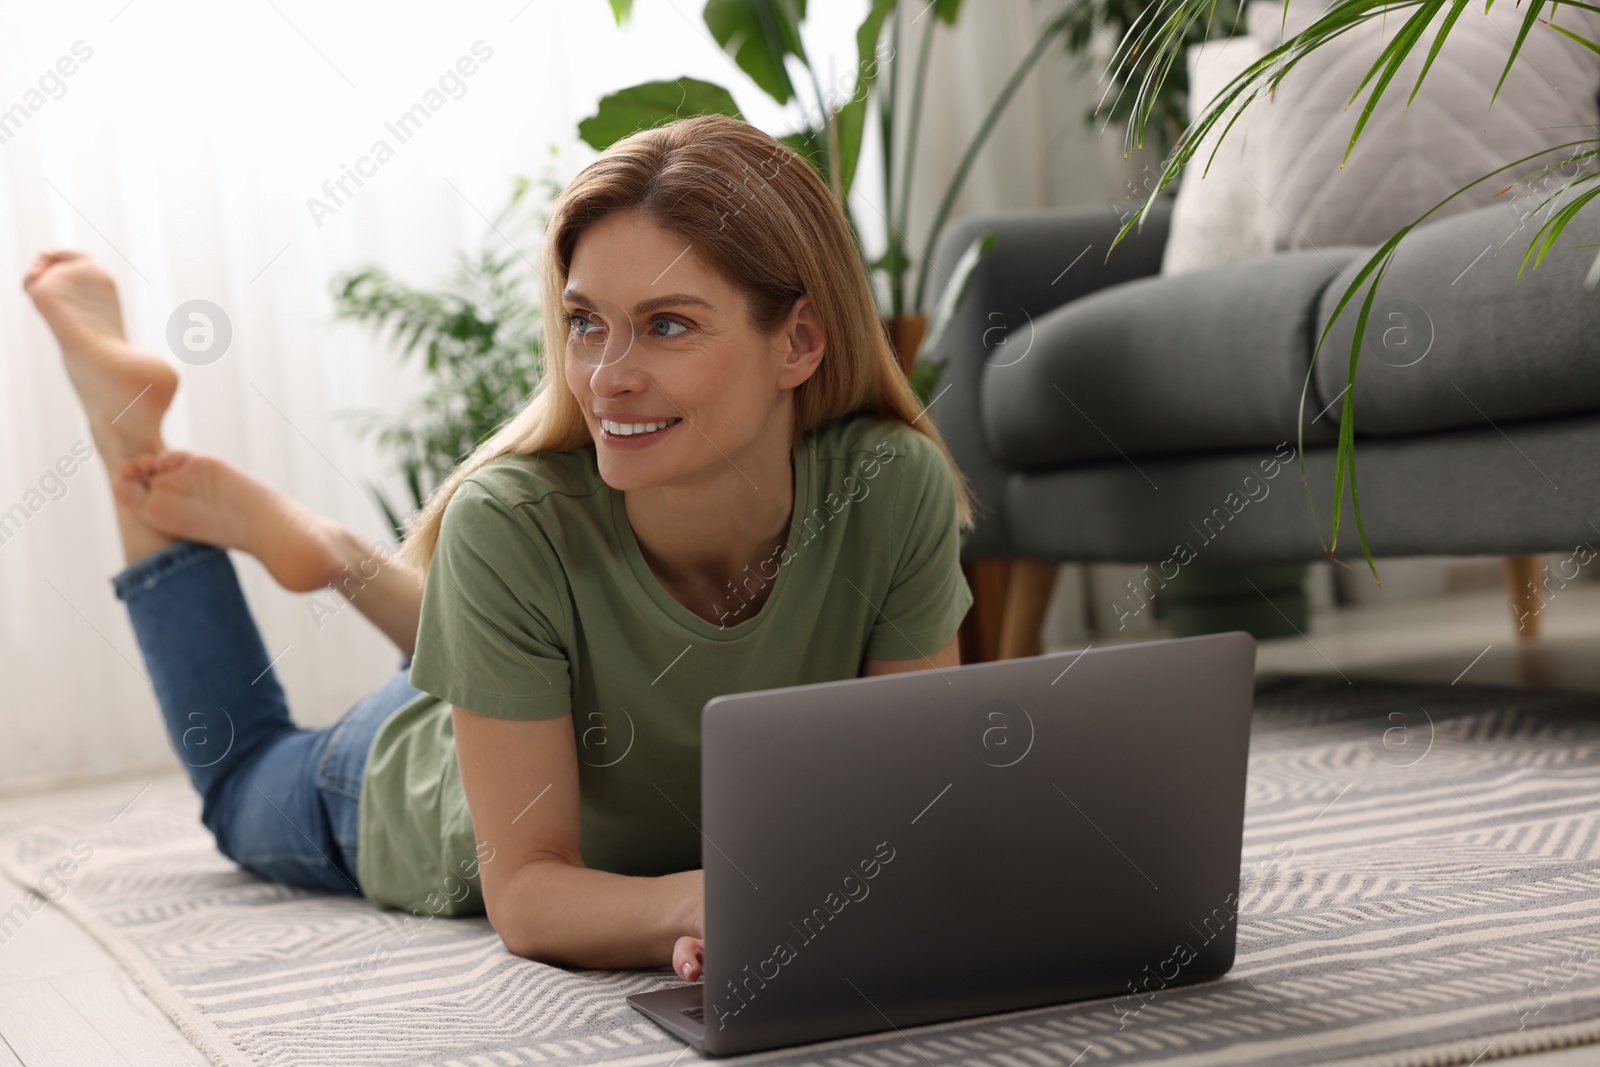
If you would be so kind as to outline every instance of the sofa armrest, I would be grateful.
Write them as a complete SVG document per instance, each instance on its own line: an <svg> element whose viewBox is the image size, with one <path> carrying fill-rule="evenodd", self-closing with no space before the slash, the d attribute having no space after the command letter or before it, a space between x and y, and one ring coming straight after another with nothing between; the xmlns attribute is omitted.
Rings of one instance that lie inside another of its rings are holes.
<svg viewBox="0 0 1600 1067"><path fill-rule="evenodd" d="M1003 509L1006 468L991 451L982 427L983 372L987 364L1006 364L1022 357L1032 337L1032 320L1079 297L1129 280L1159 274L1170 218L1170 203L1164 199L1153 206L1141 230L1131 233L1107 259L1107 251L1125 219L1110 205L1061 211L974 217L950 225L940 239L931 261L930 306L936 306L955 263L976 237L989 230L996 234L996 243L974 272L968 294L934 349L922 357L944 362L930 414L974 493L978 524L962 551L967 558L1009 558L1014 552Z"/></svg>

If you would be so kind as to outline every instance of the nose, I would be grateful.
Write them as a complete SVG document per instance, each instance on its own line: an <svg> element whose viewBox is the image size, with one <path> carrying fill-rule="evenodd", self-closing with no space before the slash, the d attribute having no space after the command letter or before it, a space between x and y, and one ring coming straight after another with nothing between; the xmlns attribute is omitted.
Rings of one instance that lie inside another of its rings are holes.
<svg viewBox="0 0 1600 1067"><path fill-rule="evenodd" d="M631 331L615 330L606 338L604 348L590 375L590 390L598 397L610 397L645 391L648 387L648 380L641 367Z"/></svg>

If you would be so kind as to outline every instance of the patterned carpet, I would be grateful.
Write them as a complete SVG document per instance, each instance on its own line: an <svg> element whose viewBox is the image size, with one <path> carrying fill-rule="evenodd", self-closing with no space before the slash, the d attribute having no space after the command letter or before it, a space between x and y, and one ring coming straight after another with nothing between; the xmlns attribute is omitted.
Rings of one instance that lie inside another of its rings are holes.
<svg viewBox="0 0 1600 1067"><path fill-rule="evenodd" d="M1104 999L734 1058L782 1067L1067 1067L1074 1064L1257 1065L1474 1063L1531 1050L1600 1040L1600 697L1484 688L1423 687L1288 679L1261 688L1252 742L1237 965L1222 981ZM411 919L364 903L271 885L244 874L217 853L197 820L198 804L150 801L116 818L95 811L29 828L0 848L8 872L47 893L110 949L201 1048L221 1064L668 1064L699 1059L623 1003L624 994L675 984L670 972L574 972L512 958L483 920ZM74 861L71 877L40 875L63 857Z"/></svg>

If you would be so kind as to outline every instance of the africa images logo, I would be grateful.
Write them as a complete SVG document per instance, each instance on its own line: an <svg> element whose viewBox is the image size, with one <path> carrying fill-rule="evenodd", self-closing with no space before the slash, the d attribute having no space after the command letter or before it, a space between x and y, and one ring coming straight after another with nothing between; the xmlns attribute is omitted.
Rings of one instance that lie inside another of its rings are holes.
<svg viewBox="0 0 1600 1067"><path fill-rule="evenodd" d="M843 877L840 889L828 890L821 903L800 920L800 925L789 924L800 937L800 947L810 944L850 903L865 901L871 890L867 883L879 875L884 867L896 857L896 851L886 840L877 844L872 857L858 861L859 877L853 872ZM777 944L770 955L756 964L754 971L748 963L743 967L737 983L731 978L726 981L727 991L709 1003L720 1030L725 1028L729 1018L738 1014L771 982L778 978L784 966L798 958L799 950L792 942L785 940ZM737 1001L737 1007L729 1006L728 995Z"/></svg>
<svg viewBox="0 0 1600 1067"><path fill-rule="evenodd" d="M319 230L325 218L334 215L353 198L358 190L378 175L380 167L395 158L398 148L414 138L437 113L452 101L458 101L468 93L467 80L494 56L494 49L481 39L470 45L471 55L462 55L423 92L420 98L383 125L389 137L379 136L373 141L366 153L356 158L354 166L342 163L340 175L323 181L321 198L314 195L307 198L306 205L310 218Z"/></svg>

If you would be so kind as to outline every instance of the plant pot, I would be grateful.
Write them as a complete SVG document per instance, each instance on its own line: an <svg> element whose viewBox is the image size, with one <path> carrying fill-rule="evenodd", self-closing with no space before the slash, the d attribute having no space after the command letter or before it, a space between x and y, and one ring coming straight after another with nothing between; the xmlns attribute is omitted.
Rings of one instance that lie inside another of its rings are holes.
<svg viewBox="0 0 1600 1067"><path fill-rule="evenodd" d="M1159 591L1173 637L1181 637L1243 629L1260 640L1303 633L1309 624L1310 606L1304 583L1309 567L1302 563L1288 564L1193 564L1184 568Z"/></svg>
<svg viewBox="0 0 1600 1067"><path fill-rule="evenodd" d="M888 331L891 347L899 360L903 371L909 378L928 325L927 316L923 312L886 317L884 321Z"/></svg>

